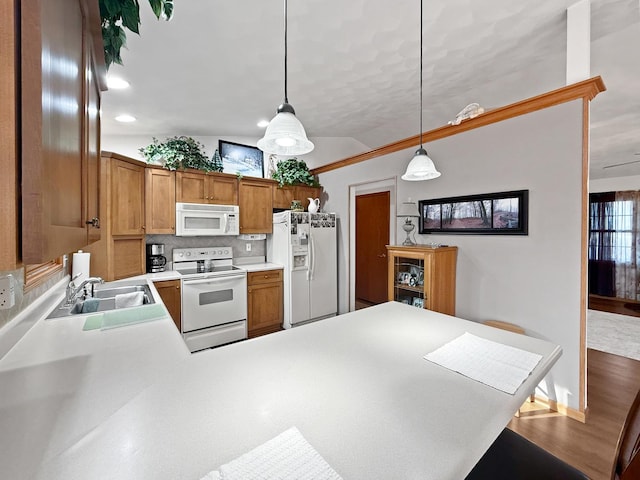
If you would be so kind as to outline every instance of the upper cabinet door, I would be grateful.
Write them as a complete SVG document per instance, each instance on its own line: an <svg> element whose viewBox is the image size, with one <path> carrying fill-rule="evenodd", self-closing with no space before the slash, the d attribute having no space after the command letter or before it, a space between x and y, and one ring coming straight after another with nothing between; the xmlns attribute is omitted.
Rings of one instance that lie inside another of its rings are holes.
<svg viewBox="0 0 640 480"><path fill-rule="evenodd" d="M99 92L89 86L87 72L92 68L88 51L92 49L90 27L98 27L97 2L84 14L81 0L58 0L54 2L41 0L26 5L24 1L20 19L21 31L21 106L22 218L22 250L24 263L37 263L48 261L87 245L87 223L90 215L97 215L97 203L88 206L89 175L97 175L97 155L99 132ZM87 102L94 103L91 112ZM87 161L90 154L94 156L92 162ZM97 176L92 188L97 185Z"/></svg>
<svg viewBox="0 0 640 480"><path fill-rule="evenodd" d="M86 54L86 67L85 71L86 79L85 137L86 173L86 194L84 219L87 230L87 244L100 240L101 236L100 222L101 218L101 210L99 190L100 186L100 103L101 97L97 77L97 72L91 49Z"/></svg>
<svg viewBox="0 0 640 480"><path fill-rule="evenodd" d="M146 220L145 225L147 234L175 234L175 172L162 169L152 168L145 168L145 204Z"/></svg>
<svg viewBox="0 0 640 480"><path fill-rule="evenodd" d="M208 185L207 176L203 173L181 172L176 172L176 201L184 203L207 203L208 191Z"/></svg>
<svg viewBox="0 0 640 480"><path fill-rule="evenodd" d="M209 176L209 194L208 203L231 205L238 205L238 181L236 177L213 174Z"/></svg>
<svg viewBox="0 0 640 480"><path fill-rule="evenodd" d="M144 185L145 171L144 167L113 159L111 167L111 234L115 236L120 235L140 235L145 233L144 218Z"/></svg>
<svg viewBox="0 0 640 480"><path fill-rule="evenodd" d="M241 179L239 188L240 234L265 233L272 233L273 229L272 202L272 186L273 182L269 180L253 180Z"/></svg>

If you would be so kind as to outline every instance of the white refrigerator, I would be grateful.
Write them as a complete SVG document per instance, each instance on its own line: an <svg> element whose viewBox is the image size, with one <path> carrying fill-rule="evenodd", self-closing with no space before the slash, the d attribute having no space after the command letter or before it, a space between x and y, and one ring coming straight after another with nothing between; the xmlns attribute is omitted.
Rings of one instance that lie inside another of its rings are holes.
<svg viewBox="0 0 640 480"><path fill-rule="evenodd" d="M287 328L337 315L337 236L336 213L316 213L284 211L273 214L273 233L267 236L267 261L284 265L284 316L283 327Z"/></svg>

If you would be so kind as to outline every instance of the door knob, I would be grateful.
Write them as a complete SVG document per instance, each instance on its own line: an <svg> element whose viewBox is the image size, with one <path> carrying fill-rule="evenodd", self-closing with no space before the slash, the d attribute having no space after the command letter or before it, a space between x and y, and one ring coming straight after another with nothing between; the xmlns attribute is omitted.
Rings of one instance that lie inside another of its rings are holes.
<svg viewBox="0 0 640 480"><path fill-rule="evenodd" d="M381 258L385 258L386 256L386 254L382 253L383 254L379 254L378 257Z"/></svg>

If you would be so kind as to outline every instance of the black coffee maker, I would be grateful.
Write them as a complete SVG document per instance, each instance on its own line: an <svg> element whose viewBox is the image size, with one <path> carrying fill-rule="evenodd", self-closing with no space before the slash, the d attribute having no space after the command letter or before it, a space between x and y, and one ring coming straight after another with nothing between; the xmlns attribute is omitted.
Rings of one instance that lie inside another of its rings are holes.
<svg viewBox="0 0 640 480"><path fill-rule="evenodd" d="M161 272L165 271L167 259L164 255L164 244L146 244L146 259L147 273L154 273Z"/></svg>

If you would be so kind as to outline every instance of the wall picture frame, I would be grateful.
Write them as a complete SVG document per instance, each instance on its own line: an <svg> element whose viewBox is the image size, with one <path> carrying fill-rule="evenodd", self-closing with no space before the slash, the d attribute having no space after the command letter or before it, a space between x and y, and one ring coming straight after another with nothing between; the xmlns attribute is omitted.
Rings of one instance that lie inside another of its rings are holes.
<svg viewBox="0 0 640 480"><path fill-rule="evenodd" d="M222 159L223 165L223 173L228 173L246 176L264 178L264 161L263 152L256 147L236 143L224 140L219 140L219 153Z"/></svg>
<svg viewBox="0 0 640 480"><path fill-rule="evenodd" d="M513 191L423 200L419 201L419 234L433 233L448 234L480 234L503 235L528 235L528 190Z"/></svg>

